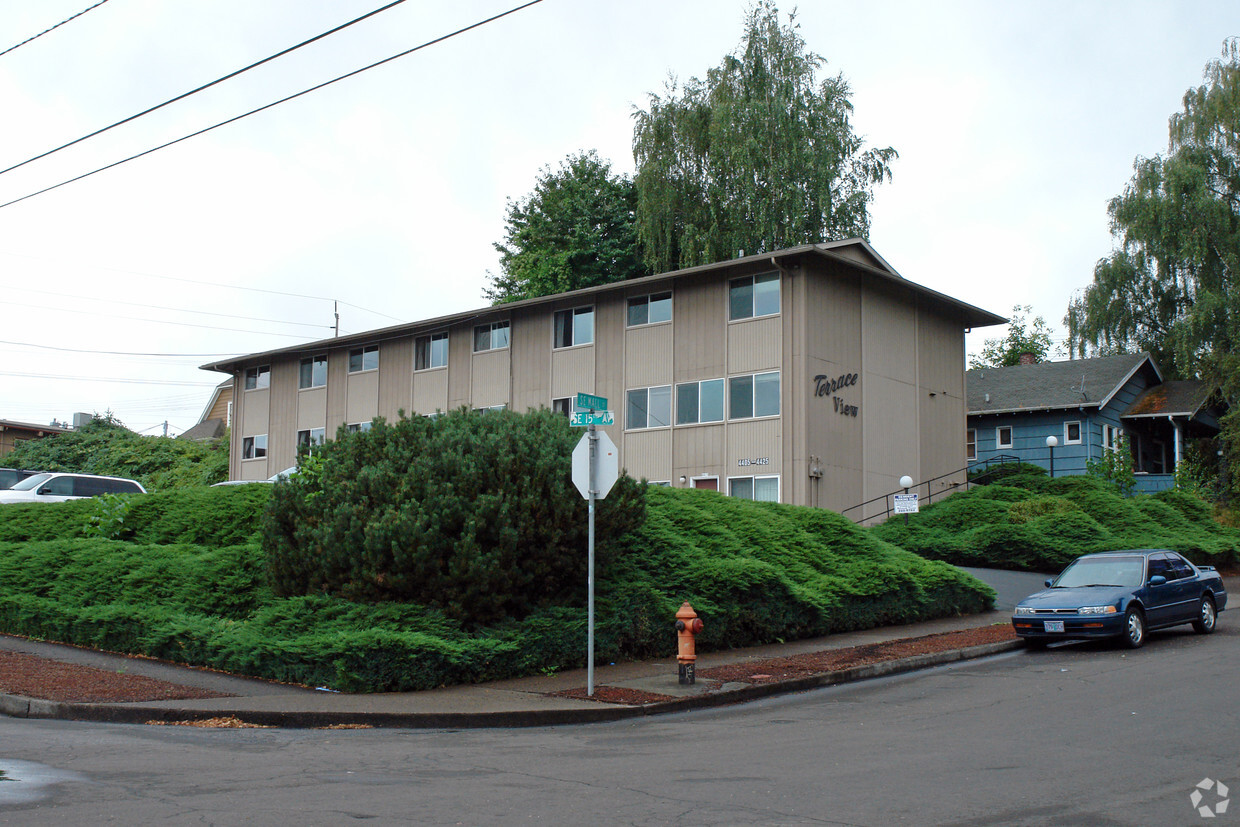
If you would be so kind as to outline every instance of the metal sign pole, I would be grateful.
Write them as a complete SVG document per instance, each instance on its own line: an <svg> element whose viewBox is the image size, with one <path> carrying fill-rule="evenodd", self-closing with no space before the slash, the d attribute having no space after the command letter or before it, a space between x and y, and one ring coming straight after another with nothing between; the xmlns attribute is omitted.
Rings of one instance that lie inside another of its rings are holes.
<svg viewBox="0 0 1240 827"><path fill-rule="evenodd" d="M592 697L594 686L594 621L595 599L595 502L597 491L597 460L598 438L595 427L592 423L588 428L589 449L588 546L588 600L587 695Z"/></svg>

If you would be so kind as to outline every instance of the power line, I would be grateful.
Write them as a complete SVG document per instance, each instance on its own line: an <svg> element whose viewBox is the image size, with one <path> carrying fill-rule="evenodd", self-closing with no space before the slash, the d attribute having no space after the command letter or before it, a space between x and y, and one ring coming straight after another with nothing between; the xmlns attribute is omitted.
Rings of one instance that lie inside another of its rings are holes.
<svg viewBox="0 0 1240 827"><path fill-rule="evenodd" d="M521 5L389 57L239 115L189 134L43 189L1 204L0 209L13 205L148 155L235 122L367 71L492 22L542 2L542 0L531 0Z"/></svg>
<svg viewBox="0 0 1240 827"><path fill-rule="evenodd" d="M47 291L21 287L13 287L14 290L39 294L116 304L136 307L219 317L322 329L332 329L330 325L277 320L264 318L164 306L139 303L93 296L85 296L55 291Z"/></svg>
<svg viewBox="0 0 1240 827"><path fill-rule="evenodd" d="M234 353L155 353L121 352L70 348L44 345L29 343L0 340L0 344L66 352L100 355L144 357L153 357L200 358L223 358L238 355Z"/></svg>
<svg viewBox="0 0 1240 827"><path fill-rule="evenodd" d="M67 308L6 301L6 305L48 310L64 313L70 313L158 324L165 324L205 329L302 339L304 340L304 336L294 334L231 328L216 326L196 324L178 321L129 316L118 314L103 314L92 311L75 310Z"/></svg>
<svg viewBox="0 0 1240 827"><path fill-rule="evenodd" d="M48 156L117 127L130 122L237 76L331 35L404 2L404 0L395 1L332 29L226 75L117 122L55 148L47 151L0 171L1 175Z"/></svg>
<svg viewBox="0 0 1240 827"><path fill-rule="evenodd" d="M106 3L109 0L98 0L100 1L45 30L1 52L0 57L19 48L69 22Z"/></svg>
<svg viewBox="0 0 1240 827"><path fill-rule="evenodd" d="M195 382L175 380L134 379L114 377L80 376L45 374L40 374L0 371L0 376L5 376L34 379L48 379L133 384L168 386L199 387L215 387L220 383L214 382Z"/></svg>
<svg viewBox="0 0 1240 827"><path fill-rule="evenodd" d="M219 282L192 279L111 267L97 266L97 269L109 272L122 273L156 279L266 294L320 301L338 301L341 305L400 322L405 320L334 298L236 285L224 284ZM4 255L19 257L40 261L51 261L53 260L3 250Z"/></svg>

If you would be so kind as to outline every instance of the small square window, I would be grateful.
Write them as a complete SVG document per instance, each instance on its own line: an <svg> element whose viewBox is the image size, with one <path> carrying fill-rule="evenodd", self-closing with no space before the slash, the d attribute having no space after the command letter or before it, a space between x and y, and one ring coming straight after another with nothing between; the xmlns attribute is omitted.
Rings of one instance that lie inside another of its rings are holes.
<svg viewBox="0 0 1240 827"><path fill-rule="evenodd" d="M325 386L327 377L327 354L300 359L299 369L299 389L305 389L321 387Z"/></svg>
<svg viewBox="0 0 1240 827"><path fill-rule="evenodd" d="M1007 448L1009 449L1013 447L1012 427L1008 426L996 427L996 447L1000 449Z"/></svg>
<svg viewBox="0 0 1240 827"><path fill-rule="evenodd" d="M1065 422L1064 429L1064 444L1080 444L1082 440L1081 433L1081 421Z"/></svg>
<svg viewBox="0 0 1240 827"><path fill-rule="evenodd" d="M350 350L348 372L351 373L374 370L378 368L379 349L377 345L373 345Z"/></svg>
<svg viewBox="0 0 1240 827"><path fill-rule="evenodd" d="M257 366L259 367L248 368L245 373L244 386L245 390L252 390L268 388L270 384L270 365Z"/></svg>
<svg viewBox="0 0 1240 827"><path fill-rule="evenodd" d="M448 335L445 331L427 336L417 337L415 345L415 370L423 370L447 366L448 350Z"/></svg>
<svg viewBox="0 0 1240 827"><path fill-rule="evenodd" d="M593 343L594 329L594 307L582 307L569 310L557 311L554 318L554 348L564 348Z"/></svg>
<svg viewBox="0 0 1240 827"><path fill-rule="evenodd" d="M474 330L474 352L483 352L508 348L510 339L510 321L503 321L489 324L476 326Z"/></svg>

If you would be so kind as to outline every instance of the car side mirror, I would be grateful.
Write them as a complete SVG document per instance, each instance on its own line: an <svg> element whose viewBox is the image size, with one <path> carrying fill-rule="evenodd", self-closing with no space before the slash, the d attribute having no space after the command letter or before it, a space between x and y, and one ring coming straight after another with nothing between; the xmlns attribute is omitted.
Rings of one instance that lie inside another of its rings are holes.
<svg viewBox="0 0 1240 827"><path fill-rule="evenodd" d="M1053 578L1049 578L1045 580L1045 585L1047 588L1051 587L1054 581L1054 579Z"/></svg>
<svg viewBox="0 0 1240 827"><path fill-rule="evenodd" d="M1157 586L1165 584L1167 581L1166 577L1162 575L1155 575L1149 578L1149 586Z"/></svg>
<svg viewBox="0 0 1240 827"><path fill-rule="evenodd" d="M44 486L37 491L37 495L48 495L53 494L49 486Z"/></svg>

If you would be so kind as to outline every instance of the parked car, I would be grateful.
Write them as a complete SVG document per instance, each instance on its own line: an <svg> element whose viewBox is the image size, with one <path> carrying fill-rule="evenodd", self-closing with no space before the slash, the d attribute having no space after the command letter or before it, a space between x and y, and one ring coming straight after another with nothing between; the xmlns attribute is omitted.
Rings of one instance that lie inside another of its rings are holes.
<svg viewBox="0 0 1240 827"><path fill-rule="evenodd" d="M146 493L142 485L134 480L112 477L72 473L38 473L19 482L7 490L0 491L0 504L27 502L57 502L107 494Z"/></svg>
<svg viewBox="0 0 1240 827"><path fill-rule="evenodd" d="M1196 566L1176 552L1162 549L1138 549L1089 554L1076 559L1058 577L1046 581L1047 588L1022 600L1015 608L1011 621L1017 634L1035 647L1061 640L1116 637L1130 649L1144 645L1148 631L1190 623L1199 634L1213 633L1218 615L1226 606L1227 594L1221 577L1213 566Z"/></svg>
<svg viewBox="0 0 1240 827"><path fill-rule="evenodd" d="M6 490L22 480L39 473L38 471L24 469L0 468L0 490Z"/></svg>

